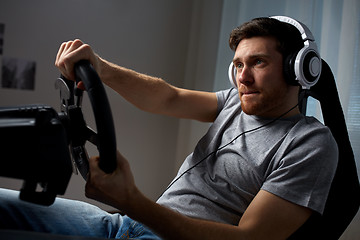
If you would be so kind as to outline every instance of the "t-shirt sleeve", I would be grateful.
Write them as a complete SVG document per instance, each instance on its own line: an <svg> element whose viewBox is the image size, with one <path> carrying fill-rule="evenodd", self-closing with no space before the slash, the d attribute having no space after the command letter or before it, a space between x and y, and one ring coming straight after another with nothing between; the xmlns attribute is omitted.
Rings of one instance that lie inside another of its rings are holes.
<svg viewBox="0 0 360 240"><path fill-rule="evenodd" d="M238 92L237 91L235 88L231 88L229 89L223 90L216 92L217 100L217 105L218 103L217 110L217 115L221 112L224 107L231 97L233 97L236 93L236 96Z"/></svg>
<svg viewBox="0 0 360 240"><path fill-rule="evenodd" d="M276 163L269 167L269 173L264 182L262 189L272 193L282 198L294 203L311 209L321 214L323 213L326 201L333 178L336 170L338 158L338 152L337 145L328 128L319 124L318 128L310 130L298 129L292 129L299 132L294 136L286 147L280 148L274 158L281 158L273 161Z"/></svg>

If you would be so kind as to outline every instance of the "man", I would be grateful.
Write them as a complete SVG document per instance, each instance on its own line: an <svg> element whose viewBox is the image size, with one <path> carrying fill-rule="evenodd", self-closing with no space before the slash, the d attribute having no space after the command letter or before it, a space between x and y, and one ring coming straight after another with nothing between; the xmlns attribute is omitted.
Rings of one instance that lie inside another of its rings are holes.
<svg viewBox="0 0 360 240"><path fill-rule="evenodd" d="M90 46L77 40L61 44L55 63L65 77L74 79L73 64L82 59L88 59L92 64L104 82L137 107L149 112L213 123L204 137L200 140L193 153L187 157L177 176L156 203L145 197L136 186L127 160L118 152L118 166L114 173L106 174L98 168L98 157L90 158L90 172L86 187L86 196L120 209L127 216L111 215L84 203L57 199L54 205L38 213L34 209L41 208L26 203L12 202L16 196L10 197L13 193L7 193L1 198L0 223L27 224L36 230L72 234L143 239L167 239L286 239L302 225L313 214L322 213L337 163L337 146L329 130L314 119L301 115L297 106L299 86L290 85L285 81L283 64L287 55L300 49L303 44L298 30L290 25L271 18L258 18L231 32L230 45L235 51L233 62L237 70L236 79L238 88L212 93L187 90L171 86L161 79L141 74L106 61L94 53ZM28 221L18 221L19 218L37 219L29 225ZM14 213L14 206L22 211ZM54 212L62 212L60 216ZM148 227L143 227L139 221Z"/></svg>

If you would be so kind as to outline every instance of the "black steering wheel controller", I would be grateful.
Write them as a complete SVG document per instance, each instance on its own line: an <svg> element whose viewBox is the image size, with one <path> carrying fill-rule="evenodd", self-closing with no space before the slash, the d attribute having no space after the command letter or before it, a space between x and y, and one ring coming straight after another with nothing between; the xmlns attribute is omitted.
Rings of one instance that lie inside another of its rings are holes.
<svg viewBox="0 0 360 240"><path fill-rule="evenodd" d="M110 173L116 169L116 140L113 120L109 103L103 84L96 72L88 61L81 61L75 65L76 82L83 81L91 103L96 123L97 133L87 126L83 117L81 106L83 91L75 87L75 83L60 77L56 82L56 88L60 89L61 107L61 112L57 113L51 106L37 104L21 106L0 108L0 143L2 166L0 170L0 176L15 178L24 180L23 186L20 192L20 199L44 205L50 205L54 202L56 195L64 195L73 170L73 161L85 180L88 176L88 159L85 147L85 143L89 141L97 146L100 158L99 166L105 173ZM37 190L41 185L41 191Z"/></svg>

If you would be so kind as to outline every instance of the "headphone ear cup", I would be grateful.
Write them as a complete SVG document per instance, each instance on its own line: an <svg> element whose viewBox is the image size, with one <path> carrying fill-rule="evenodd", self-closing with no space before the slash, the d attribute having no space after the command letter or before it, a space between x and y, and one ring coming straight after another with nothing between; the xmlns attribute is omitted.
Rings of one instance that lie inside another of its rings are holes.
<svg viewBox="0 0 360 240"><path fill-rule="evenodd" d="M302 74L303 78L304 79L300 79L302 85L308 86L308 88L316 84L321 74L321 59L318 54L316 50L312 49L309 49L303 57L302 66L301 64L302 69L299 70L299 74Z"/></svg>
<svg viewBox="0 0 360 240"><path fill-rule="evenodd" d="M290 85L298 86L299 84L297 80L296 79L295 66L295 62L297 55L297 53L292 53L294 54L290 54L284 59L283 70L284 77L286 82Z"/></svg>
<svg viewBox="0 0 360 240"><path fill-rule="evenodd" d="M236 69L233 63L234 62L231 62L228 69L228 77L232 87L237 88L236 75Z"/></svg>
<svg viewBox="0 0 360 240"><path fill-rule="evenodd" d="M304 43L304 47L297 52L288 56L284 60L284 71L283 71L286 82L291 85L301 86L304 89L309 89L316 84L319 79L321 74L322 64L322 60L317 50L317 45L316 45L314 36L306 25L294 19L284 16L273 16L269 18L273 18L285 23L291 24L298 29L300 33Z"/></svg>

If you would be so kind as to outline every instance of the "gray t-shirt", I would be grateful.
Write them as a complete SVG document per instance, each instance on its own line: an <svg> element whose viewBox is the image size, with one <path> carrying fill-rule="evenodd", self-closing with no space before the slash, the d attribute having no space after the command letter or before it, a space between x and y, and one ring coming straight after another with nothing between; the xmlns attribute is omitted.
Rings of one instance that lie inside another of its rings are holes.
<svg viewBox="0 0 360 240"><path fill-rule="evenodd" d="M237 225L242 215L259 190L263 189L291 202L307 207L322 214L330 186L336 169L338 153L337 146L328 128L312 117L306 117L300 114L289 118L276 120L269 124L272 120L248 115L241 111L238 93L234 88L229 90L217 92L219 111L218 116L205 135L198 143L193 153L188 156L178 172L178 177L200 161L202 162L175 181L164 193L159 199L158 203L191 217ZM220 150L216 150L229 143L231 143ZM231 142L235 137L236 141Z"/></svg>

